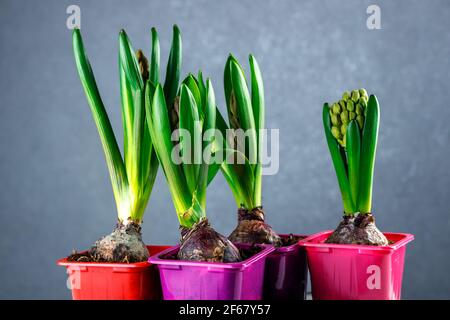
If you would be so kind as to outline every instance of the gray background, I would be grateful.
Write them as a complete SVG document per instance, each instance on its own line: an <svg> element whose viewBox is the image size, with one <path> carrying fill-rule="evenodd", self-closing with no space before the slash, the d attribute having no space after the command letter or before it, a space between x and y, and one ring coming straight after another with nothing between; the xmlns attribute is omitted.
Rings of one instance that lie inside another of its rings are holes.
<svg viewBox="0 0 450 320"><path fill-rule="evenodd" d="M118 52L118 30L125 27L135 48L150 49L150 26L156 26L160 34L164 69L171 37L172 24L177 23L183 32L184 72L201 70L212 78L220 106L223 111L222 70L228 53L232 51L248 71L247 56L251 51L258 58L265 82L267 105L267 124L269 128L280 128L280 169L278 174L264 178L264 203L269 221L278 232L311 233L335 227L340 218L341 202L336 179L324 138L321 119L322 102L338 100L343 90L364 87L378 96L383 109L373 195L373 209L381 230L413 233L417 239L408 247L403 288L403 298L450 298L449 213L450 170L449 163L450 1L444 1L217 1L102 1L8 1L0 0L0 177L0 298L71 298L65 284L65 270L55 265L56 259L66 255L74 248L85 249L100 236L110 232L115 222L116 209L100 142L74 66L70 32L66 27L66 7L70 4L80 4L83 37L103 98L121 145L121 125L117 58ZM160 171L145 217L144 240L152 244L174 244L178 239L177 221L167 188ZM219 176L210 189L208 196L208 214L215 227L227 235L236 224L234 201L223 177ZM372 3L380 4L382 14L382 30L369 31L366 27L366 7Z"/></svg>

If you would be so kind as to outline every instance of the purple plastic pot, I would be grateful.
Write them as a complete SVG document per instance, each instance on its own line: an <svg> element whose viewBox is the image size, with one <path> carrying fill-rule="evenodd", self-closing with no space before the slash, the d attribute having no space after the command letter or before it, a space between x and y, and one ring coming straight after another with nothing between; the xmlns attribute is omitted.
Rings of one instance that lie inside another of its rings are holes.
<svg viewBox="0 0 450 320"><path fill-rule="evenodd" d="M262 300L263 290L264 273L266 256L275 250L274 246L257 246L262 250L240 263L221 263L205 262L185 261L166 258L176 255L179 249L179 245L165 250L160 253L150 257L149 262L157 266L159 270L164 300ZM248 248L248 246L242 245L237 245L238 248Z"/></svg>
<svg viewBox="0 0 450 320"><path fill-rule="evenodd" d="M292 245L276 248L273 252L269 254L266 260L266 265L264 285L264 299L275 300L306 300L307 278L307 266L306 253L305 248L296 243ZM304 240L307 236L300 235L294 235ZM290 235L279 235L283 238L288 238Z"/></svg>

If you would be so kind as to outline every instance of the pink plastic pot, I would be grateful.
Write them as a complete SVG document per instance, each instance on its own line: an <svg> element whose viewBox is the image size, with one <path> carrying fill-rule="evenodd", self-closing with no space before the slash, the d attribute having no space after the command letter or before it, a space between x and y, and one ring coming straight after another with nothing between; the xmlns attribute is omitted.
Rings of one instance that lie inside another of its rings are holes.
<svg viewBox="0 0 450 320"><path fill-rule="evenodd" d="M276 248L266 259L266 265L264 285L264 299L273 300L306 300L307 276L307 265L305 248L296 243L292 245ZM283 238L288 238L290 235L279 235ZM303 238L306 240L306 236L300 235L295 236Z"/></svg>
<svg viewBox="0 0 450 320"><path fill-rule="evenodd" d="M148 262L130 263L131 264L123 263L74 262L67 261L67 257L57 261L57 265L66 266L69 277L68 282L72 291L72 296L74 300L152 300L161 298L161 290L158 270ZM146 246L151 254L156 254L170 247L168 246Z"/></svg>
<svg viewBox="0 0 450 320"><path fill-rule="evenodd" d="M311 277L312 293L313 299L342 300L398 300L401 296L402 277L403 273L406 244L414 239L413 235L400 233L383 233L392 244L387 246L345 245L324 243L332 231L319 232L298 244L306 248L307 256Z"/></svg>
<svg viewBox="0 0 450 320"><path fill-rule="evenodd" d="M159 270L163 295L164 300L258 300L262 299L265 262L266 256L274 250L274 246L260 246L260 251L244 261L237 263L223 263L203 262L185 261L166 258L176 255L180 246L175 246L149 258L149 262L157 266ZM246 247L242 245L237 245L240 248Z"/></svg>

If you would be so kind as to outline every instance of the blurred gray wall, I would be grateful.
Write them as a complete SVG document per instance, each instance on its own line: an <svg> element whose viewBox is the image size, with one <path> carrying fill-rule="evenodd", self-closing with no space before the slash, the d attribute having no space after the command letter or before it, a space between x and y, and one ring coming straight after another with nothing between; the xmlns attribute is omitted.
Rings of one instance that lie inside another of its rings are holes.
<svg viewBox="0 0 450 320"><path fill-rule="evenodd" d="M311 233L335 227L341 216L341 199L322 130L321 113L323 101L336 101L344 90L363 87L378 96L382 109L379 145L375 173L373 209L381 230L413 233L416 238L407 251L403 290L403 298L450 298L450 255L450 215L448 202L450 198L450 108L449 103L450 61L450 1L341 1L335 0L281 1L34 1L0 1L0 7L0 226L0 298L70 298L64 269L55 265L56 259L66 255L74 248L85 249L100 236L110 232L116 220L116 209L100 142L74 65L70 32L66 27L66 7L72 3L81 6L81 26L86 46L103 99L121 144L121 124L117 59L119 29L126 28L135 48L150 49L150 27L155 26L160 34L164 71L174 22L180 26L183 39L183 72L202 70L212 78L220 106L223 111L222 72L228 53L232 51L248 71L247 56L251 52L258 58L265 82L267 106L267 127L280 129L280 169L278 174L264 178L264 203L269 221L279 233ZM145 217L144 240L152 244L175 244L178 239L177 221L166 184L160 171ZM215 227L227 235L236 224L234 201L223 177L219 176L210 188L208 196L208 214ZM368 30L366 8L373 2L381 7L381 30Z"/></svg>

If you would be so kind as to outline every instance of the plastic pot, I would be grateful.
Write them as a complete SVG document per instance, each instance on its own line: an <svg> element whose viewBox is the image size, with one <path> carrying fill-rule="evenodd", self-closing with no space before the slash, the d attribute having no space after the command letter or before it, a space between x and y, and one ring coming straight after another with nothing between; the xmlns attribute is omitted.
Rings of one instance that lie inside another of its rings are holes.
<svg viewBox="0 0 450 320"><path fill-rule="evenodd" d="M307 265L305 248L296 243L292 245L275 248L275 250L266 257L266 265L264 285L264 299L273 300L306 300L307 278ZM306 236L302 235L294 235L303 239L301 241L306 240ZM283 238L288 238L290 235L279 235Z"/></svg>
<svg viewBox="0 0 450 320"><path fill-rule="evenodd" d="M401 296L402 277L403 273L406 244L414 239L414 235L401 233L383 233L392 244L385 246L350 245L323 243L333 231L324 231L311 236L305 241L298 243L306 248L307 256L311 277L312 293L313 299L342 300L399 300Z"/></svg>
<svg viewBox="0 0 450 320"><path fill-rule="evenodd" d="M72 291L72 296L74 300L149 300L161 298L161 291L158 270L147 261L136 263L112 263L86 262L68 262L66 257L57 261L58 265L65 266L69 275L68 282L68 286ZM147 246L150 254L156 254L170 247L171 246Z"/></svg>
<svg viewBox="0 0 450 320"><path fill-rule="evenodd" d="M149 258L149 262L157 266L159 270L163 295L164 300L258 300L262 299L265 262L267 255L274 250L274 246L258 246L260 251L247 259L237 263L223 263L205 262L185 261L167 258L176 255L179 249L179 244ZM244 245L236 245L240 249L249 247Z"/></svg>

